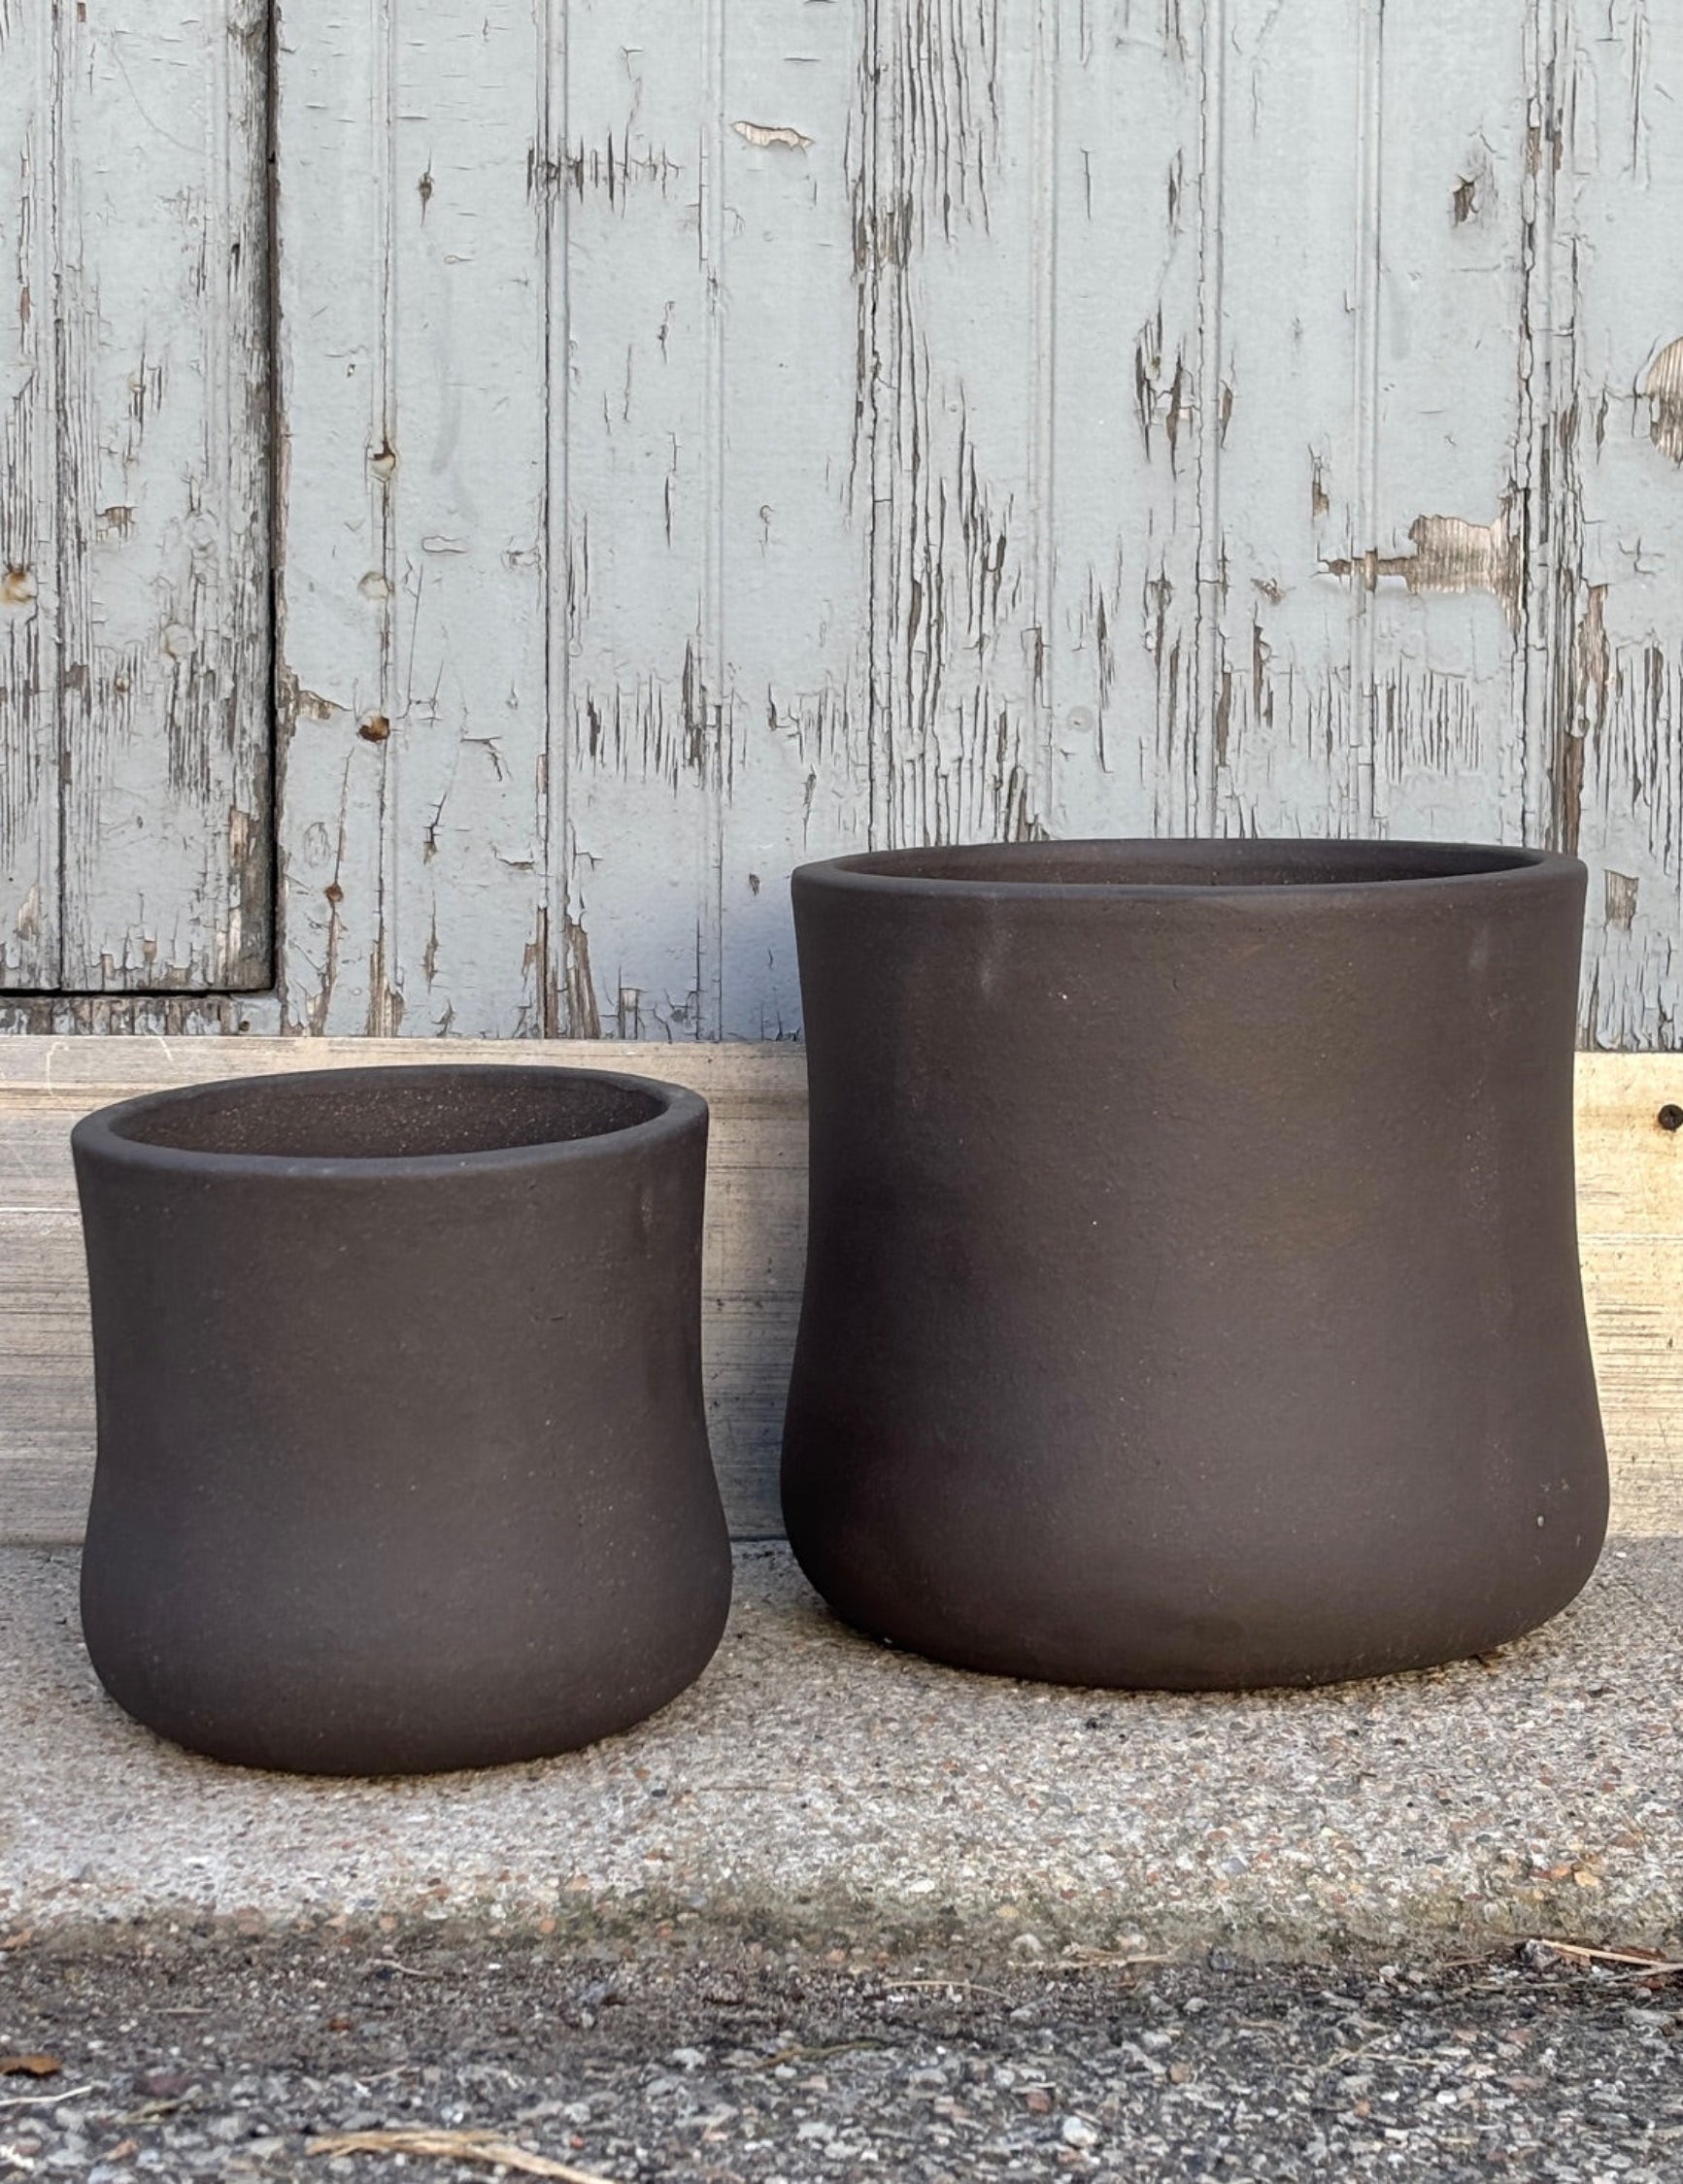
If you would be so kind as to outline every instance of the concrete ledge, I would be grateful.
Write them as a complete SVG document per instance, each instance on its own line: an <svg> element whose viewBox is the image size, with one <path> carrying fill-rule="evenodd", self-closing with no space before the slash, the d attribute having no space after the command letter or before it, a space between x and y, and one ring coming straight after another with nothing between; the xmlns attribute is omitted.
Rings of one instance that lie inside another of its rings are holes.
<svg viewBox="0 0 1683 2184"><path fill-rule="evenodd" d="M1663 1946L1683 1932L1683 1541L1618 1539L1585 1600L1549 1630L1485 1663L1326 1693L1220 1698L1074 1693L969 1677L870 1645L833 1623L776 1545L741 1551L737 1606L727 1642L702 1685L653 1724L586 1755L490 1773L396 1784L311 1783L219 1768L163 1745L126 1720L99 1692L77 1633L73 1551L0 1553L0 1938L134 1921L228 1920L248 1926L486 1921L551 1931L655 1928L664 1920L883 1946L947 1941L1031 1958L1066 1947L1131 1953L1224 1946L1248 1957L1315 1957L1354 1946L1469 1947L1528 1934Z"/></svg>

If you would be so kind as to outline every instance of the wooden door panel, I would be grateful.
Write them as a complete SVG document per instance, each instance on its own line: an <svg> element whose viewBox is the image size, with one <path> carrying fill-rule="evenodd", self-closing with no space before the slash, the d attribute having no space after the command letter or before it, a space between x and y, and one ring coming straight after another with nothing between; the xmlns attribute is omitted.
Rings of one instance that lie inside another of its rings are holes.
<svg viewBox="0 0 1683 2184"><path fill-rule="evenodd" d="M223 0L185 19L130 0L54 7L50 0L0 4L0 264L19 266L17 309L0 313L5 473L0 488L0 985L17 991L127 993L251 991L272 980L270 490L266 181L268 9L265 0Z"/></svg>

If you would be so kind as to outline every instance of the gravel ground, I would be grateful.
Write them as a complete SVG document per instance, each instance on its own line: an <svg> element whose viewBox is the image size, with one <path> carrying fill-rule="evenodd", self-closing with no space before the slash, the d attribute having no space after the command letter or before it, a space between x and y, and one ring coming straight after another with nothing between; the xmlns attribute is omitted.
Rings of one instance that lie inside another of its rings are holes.
<svg viewBox="0 0 1683 2184"><path fill-rule="evenodd" d="M477 2131L555 2166L533 2173L745 2184L876 2177L1471 2178L1501 2174L1641 2184L1683 2175L1683 1983L1530 1950L1451 1966L1242 1969L1219 1959L1154 1966L1043 1962L899 1965L754 1943L566 1946L540 1938L458 1939L435 1931L386 1934L16 1943L0 1956L0 2050L56 2061L52 2076L0 2075L0 2175L290 2177L487 2177L495 2163L311 2149L318 2136L396 2130Z"/></svg>

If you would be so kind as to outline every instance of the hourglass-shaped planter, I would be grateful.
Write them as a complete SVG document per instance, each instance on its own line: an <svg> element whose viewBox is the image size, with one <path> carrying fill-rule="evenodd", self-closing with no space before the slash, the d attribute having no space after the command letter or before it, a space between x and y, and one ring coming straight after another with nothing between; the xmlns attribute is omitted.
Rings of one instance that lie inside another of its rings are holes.
<svg viewBox="0 0 1683 2184"><path fill-rule="evenodd" d="M1317 1682L1440 1662L1490 1648L1547 1619L1579 1592L1603 1541L1608 1481L1580 1287L1573 1187L1572 1067L1585 874L1575 860L1527 851L1409 845L1094 842L865 855L799 871L793 884L811 1079L811 1244L782 1476L789 1535L812 1582L849 1621L908 1647L969 1667L1095 1685L1198 1688Z"/></svg>
<svg viewBox="0 0 1683 2184"><path fill-rule="evenodd" d="M700 1674L721 1636L731 1588L727 1540L703 1422L699 1362L700 1253L707 1113L696 1095L644 1080L541 1067L464 1065L286 1074L145 1096L87 1118L73 1132L91 1284L100 1444L82 1582L84 1630L98 1675L123 1708L169 1738L225 1760L303 1771L377 1773L478 1765L555 1753L627 1727L659 1708Z"/></svg>

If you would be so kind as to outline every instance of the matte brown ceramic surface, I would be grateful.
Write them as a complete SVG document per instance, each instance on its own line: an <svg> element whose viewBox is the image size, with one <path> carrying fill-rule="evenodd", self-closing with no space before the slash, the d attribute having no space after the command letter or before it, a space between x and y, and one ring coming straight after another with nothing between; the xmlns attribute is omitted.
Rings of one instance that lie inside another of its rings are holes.
<svg viewBox="0 0 1683 2184"><path fill-rule="evenodd" d="M811 1077L812 1222L807 1282L784 1452L784 1500L791 1541L814 1585L855 1625L966 1667L1096 1685L1193 1688L1319 1682L1430 1663L1493 1648L1559 1611L1586 1582L1605 1531L1607 1476L1579 1282L1573 1184L1572 1066L1585 873L1574 859L1522 851L1416 845L1099 842L883 854L803 868L793 882Z"/></svg>
<svg viewBox="0 0 1683 2184"><path fill-rule="evenodd" d="M123 1707L167 1737L223 1759L304 1771L379 1773L478 1765L555 1753L626 1727L660 1707L700 1674L722 1634L731 1586L727 1538L706 1441L699 1373L699 1291L707 1109L691 1092L640 1080L552 1069L463 1064L280 1075L144 1097L88 1118L73 1133L93 1302L100 1448L82 1580L84 1633L101 1681Z"/></svg>

